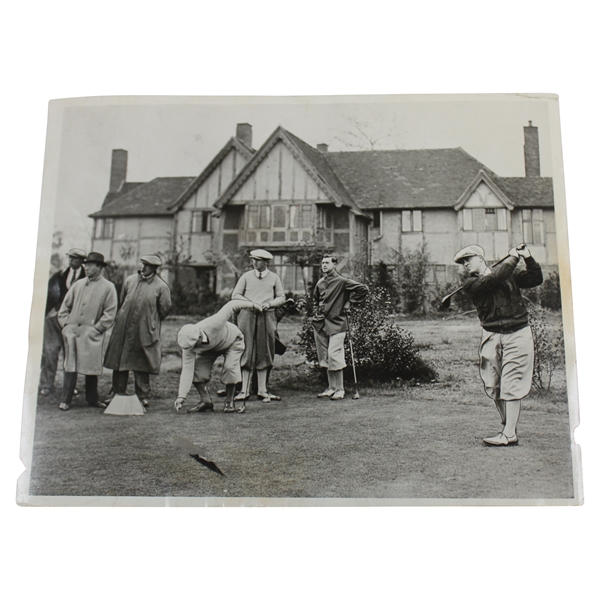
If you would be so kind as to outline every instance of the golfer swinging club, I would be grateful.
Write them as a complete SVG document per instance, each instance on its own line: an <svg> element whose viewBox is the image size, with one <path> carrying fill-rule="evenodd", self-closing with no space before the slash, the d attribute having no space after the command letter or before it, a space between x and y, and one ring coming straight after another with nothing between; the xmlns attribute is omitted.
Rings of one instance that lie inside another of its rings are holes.
<svg viewBox="0 0 599 599"><path fill-rule="evenodd" d="M316 284L313 295L316 313L313 319L314 334L318 358L320 367L327 368L328 388L317 397L327 397L333 400L342 400L345 395L343 377L343 370L346 366L344 343L347 330L347 320L345 316L349 313L351 304L361 303L367 295L367 289L365 285L340 275L336 269L338 258L333 255L326 255L322 258L321 269L324 276Z"/></svg>
<svg viewBox="0 0 599 599"><path fill-rule="evenodd" d="M524 244L511 249L507 258L491 270L486 264L483 248L477 245L470 245L459 251L453 261L462 265L469 276L462 288L475 304L483 331L480 349L480 373L487 395L494 400L504 426L503 431L494 437L482 439L489 446L505 446L518 444L516 429L520 413L521 399L529 394L532 382L534 359L534 346L525 301L520 292L521 288L530 288L540 285L543 280L541 268ZM514 272L521 258L525 260L526 270Z"/></svg>

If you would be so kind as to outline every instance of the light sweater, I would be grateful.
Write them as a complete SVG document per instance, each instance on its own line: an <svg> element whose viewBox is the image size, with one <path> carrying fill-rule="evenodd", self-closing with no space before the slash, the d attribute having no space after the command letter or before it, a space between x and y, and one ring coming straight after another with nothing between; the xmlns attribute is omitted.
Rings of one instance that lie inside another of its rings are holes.
<svg viewBox="0 0 599 599"><path fill-rule="evenodd" d="M232 300L248 300L254 303L261 305L268 302L271 308L275 308L282 305L285 301L285 293L279 276L271 271L267 271L264 277L260 280L256 275L253 269L242 275L238 281L232 293Z"/></svg>

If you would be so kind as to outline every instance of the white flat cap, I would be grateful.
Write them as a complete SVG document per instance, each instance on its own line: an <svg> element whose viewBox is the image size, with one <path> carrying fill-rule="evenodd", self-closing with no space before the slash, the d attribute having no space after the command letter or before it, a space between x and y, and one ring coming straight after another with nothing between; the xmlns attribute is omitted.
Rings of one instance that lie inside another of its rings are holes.
<svg viewBox="0 0 599 599"><path fill-rule="evenodd" d="M162 261L159 256L153 255L146 255L139 258L141 259L139 260L150 265L158 267L158 266L162 266Z"/></svg>
<svg viewBox="0 0 599 599"><path fill-rule="evenodd" d="M273 259L273 255L267 251L262 249L255 249L257 250L252 250L250 253L250 257L253 258L265 260L271 260Z"/></svg>
<svg viewBox="0 0 599 599"><path fill-rule="evenodd" d="M454 257L454 262L459 264L466 258L477 255L484 258L484 250L481 246L475 245L469 245L460 250Z"/></svg>
<svg viewBox="0 0 599 599"><path fill-rule="evenodd" d="M183 349L190 349L194 347L197 343L200 337L200 330L198 326L194 324L185 324L179 331L177 337L177 341L179 346Z"/></svg>

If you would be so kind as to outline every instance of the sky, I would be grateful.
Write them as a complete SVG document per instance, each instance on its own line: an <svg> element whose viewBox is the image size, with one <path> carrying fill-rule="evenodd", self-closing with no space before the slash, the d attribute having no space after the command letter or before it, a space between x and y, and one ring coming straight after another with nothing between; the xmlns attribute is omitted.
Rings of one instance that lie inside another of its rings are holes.
<svg viewBox="0 0 599 599"><path fill-rule="evenodd" d="M253 146L258 149L279 124L314 147L319 143L327 143L330 151L370 150L369 140L375 140L374 150L461 147L500 176L524 176L523 128L530 121L539 128L541 175L551 177L553 166L547 105L551 100L519 95L490 96L393 96L201 98L178 97L92 98L54 102L55 107L63 117L59 138L48 140L47 152L59 152L54 230L63 232L63 246L89 248L92 226L89 214L99 210L108 189L112 148L128 150L128 181L148 181L156 177L198 175L235 132L237 123L250 123L253 129Z"/></svg>

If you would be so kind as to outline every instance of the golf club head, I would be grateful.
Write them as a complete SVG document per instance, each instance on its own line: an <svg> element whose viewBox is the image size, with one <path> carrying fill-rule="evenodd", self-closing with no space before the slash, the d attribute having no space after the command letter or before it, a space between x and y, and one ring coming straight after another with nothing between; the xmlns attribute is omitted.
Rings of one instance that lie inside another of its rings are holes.
<svg viewBox="0 0 599 599"><path fill-rule="evenodd" d="M356 400L359 399L360 399L360 395L358 391L355 391L357 392L353 395L352 399Z"/></svg>
<svg viewBox="0 0 599 599"><path fill-rule="evenodd" d="M247 406L243 405L241 407L237 409L237 413L241 414L245 413L246 409L246 407Z"/></svg>

